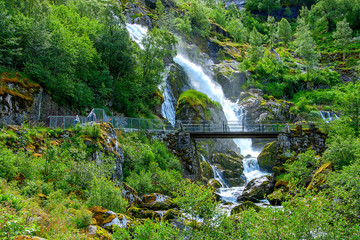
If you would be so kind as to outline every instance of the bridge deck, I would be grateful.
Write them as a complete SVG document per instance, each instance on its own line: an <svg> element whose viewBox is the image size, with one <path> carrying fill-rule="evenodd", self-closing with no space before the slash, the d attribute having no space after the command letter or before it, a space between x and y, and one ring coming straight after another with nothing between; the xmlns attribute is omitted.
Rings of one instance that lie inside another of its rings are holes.
<svg viewBox="0 0 360 240"><path fill-rule="evenodd" d="M190 132L190 136L193 138L277 138L279 132Z"/></svg>

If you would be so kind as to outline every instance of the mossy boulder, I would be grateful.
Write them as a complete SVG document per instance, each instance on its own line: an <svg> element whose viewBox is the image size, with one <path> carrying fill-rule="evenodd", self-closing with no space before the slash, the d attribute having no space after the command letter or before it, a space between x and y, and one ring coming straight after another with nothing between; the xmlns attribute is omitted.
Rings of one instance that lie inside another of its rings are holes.
<svg viewBox="0 0 360 240"><path fill-rule="evenodd" d="M124 182L122 183L124 190L122 192L123 197L126 199L131 206L138 205L139 205L143 204L142 200L138 195L136 191L131 187L125 183Z"/></svg>
<svg viewBox="0 0 360 240"><path fill-rule="evenodd" d="M266 123L274 121L283 121L292 120L296 117L291 113L290 108L294 106L294 104L290 102L283 100L278 100L271 96L265 96L260 89L250 89L246 92L243 92L240 94L238 104L246 108L247 112L247 116L249 120L256 122L262 123Z"/></svg>
<svg viewBox="0 0 360 240"><path fill-rule="evenodd" d="M260 200L265 198L268 194L272 193L274 189L273 177L268 175L262 177L251 180L246 186L241 196L240 195L240 199L246 197L250 199L252 198Z"/></svg>
<svg viewBox="0 0 360 240"><path fill-rule="evenodd" d="M164 213L163 220L165 221L169 221L175 219L176 219L182 216L182 214L178 211L174 209L170 209L168 210Z"/></svg>
<svg viewBox="0 0 360 240"><path fill-rule="evenodd" d="M92 218L95 219L97 225L102 226L100 225L111 222L115 217L116 219L116 214L100 206L95 206L88 209L93 213L93 214Z"/></svg>
<svg viewBox="0 0 360 240"><path fill-rule="evenodd" d="M277 151L276 141L272 141L274 142L267 143L263 148L261 152L258 156L257 160L261 170L263 171L272 172L272 170L276 163Z"/></svg>
<svg viewBox="0 0 360 240"><path fill-rule="evenodd" d="M208 162L204 161L202 161L201 164L202 175L205 181L207 181L214 177L214 173L212 168Z"/></svg>
<svg viewBox="0 0 360 240"><path fill-rule="evenodd" d="M231 186L238 186L242 184L244 184L245 180L240 177L243 173L244 168L243 167L243 162L242 164L243 157L240 155L231 150L230 150L225 153L217 153L213 154L211 160L219 171L220 171L226 182Z"/></svg>
<svg viewBox="0 0 360 240"><path fill-rule="evenodd" d="M261 207L258 206L254 203L250 201L246 201L241 204L235 207L231 210L231 215L239 214L240 213L249 209L253 209L257 212L261 210Z"/></svg>
<svg viewBox="0 0 360 240"><path fill-rule="evenodd" d="M92 237L96 239L100 239L107 240L113 239L112 238L109 232L105 229L97 225L90 225L87 229L87 233Z"/></svg>
<svg viewBox="0 0 360 240"><path fill-rule="evenodd" d="M212 100L205 94L194 90L187 90L180 95L176 108L176 119L183 120L190 120L193 122L198 123L206 121L207 122L219 122L222 117L225 116L219 103Z"/></svg>
<svg viewBox="0 0 360 240"><path fill-rule="evenodd" d="M142 218L157 219L161 219L161 215L157 212L152 210L142 208L134 207L130 207L127 211L127 213L135 218Z"/></svg>
<svg viewBox="0 0 360 240"><path fill-rule="evenodd" d="M208 184L215 189L221 188L222 186L222 184L216 179L213 179L209 180Z"/></svg>
<svg viewBox="0 0 360 240"><path fill-rule="evenodd" d="M310 184L308 185L307 190L310 190L315 188L319 190L323 187L326 182L326 176L329 172L333 170L333 166L332 162L330 162L325 164L324 164L315 172L313 176Z"/></svg>
<svg viewBox="0 0 360 240"><path fill-rule="evenodd" d="M153 194L144 195L143 198L143 207L146 208L153 210L167 210L173 208L177 208L177 206L170 197L159 193L151 193Z"/></svg>

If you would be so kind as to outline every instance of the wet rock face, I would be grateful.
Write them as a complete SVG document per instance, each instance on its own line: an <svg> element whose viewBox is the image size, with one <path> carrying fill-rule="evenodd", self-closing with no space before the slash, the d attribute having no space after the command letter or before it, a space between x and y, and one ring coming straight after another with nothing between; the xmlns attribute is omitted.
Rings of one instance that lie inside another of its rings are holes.
<svg viewBox="0 0 360 240"><path fill-rule="evenodd" d="M293 105L292 103L284 100L277 100L271 97L265 99L261 90L259 89L251 89L247 92L242 92L239 97L239 101L238 104L246 108L247 112L247 117L250 121L258 123L277 122L282 122L294 119L294 115L290 113L290 109Z"/></svg>
<svg viewBox="0 0 360 240"><path fill-rule="evenodd" d="M191 89L188 78L182 67L175 63L170 65L169 73L167 78L166 81L167 83L170 88L173 95L176 100L180 97L181 93L187 90Z"/></svg>
<svg viewBox="0 0 360 240"><path fill-rule="evenodd" d="M9 125L11 124L16 125L21 125L25 120L31 123L40 121L46 123L49 115L74 115L74 113L69 109L55 103L49 95L45 93L43 89L38 84L32 83L27 79L22 77L18 74L13 76L8 73L4 73L0 75L0 124Z"/></svg>
<svg viewBox="0 0 360 240"><path fill-rule="evenodd" d="M215 153L211 159L212 164L214 164L217 168L221 172L223 176L225 181L229 184L230 187L234 186L238 186L244 183L244 179L240 178L243 173L244 168L242 163L243 157L232 151L228 151L227 153Z"/></svg>
<svg viewBox="0 0 360 240"><path fill-rule="evenodd" d="M98 123L94 122L89 124L94 125L100 125L100 136L96 139L85 139L85 144L88 146L95 146L94 150L92 153L92 160L100 164L104 161L105 157L113 154L115 162L114 171L112 177L113 180L120 183L123 177L123 172L122 168L124 161L124 153L121 147L119 142L115 131L111 123L106 122L102 122Z"/></svg>
<svg viewBox="0 0 360 240"><path fill-rule="evenodd" d="M242 194L238 199L238 201L250 200L255 199L259 200L263 199L269 194L273 192L274 188L273 177L268 175L262 177L251 180L246 186Z"/></svg>
<svg viewBox="0 0 360 240"><path fill-rule="evenodd" d="M264 146L261 152L258 156L257 159L259 166L262 171L271 172L274 170L272 169L275 165L276 164L276 160L277 146L275 140L274 142L268 143Z"/></svg>
<svg viewBox="0 0 360 240"><path fill-rule="evenodd" d="M225 60L227 61L222 61L218 64L214 64L212 67L214 73L214 77L217 82L221 85L225 95L228 98L239 96L241 92L241 85L245 83L247 79L245 74L239 71L238 68L238 62L234 60Z"/></svg>
<svg viewBox="0 0 360 240"><path fill-rule="evenodd" d="M195 145L192 140L189 134L184 131L184 130L180 129L178 130L167 134L164 139L166 143L167 147L173 154L179 158L183 168L185 177L186 177L192 180L201 180L201 170L199 158L195 149Z"/></svg>

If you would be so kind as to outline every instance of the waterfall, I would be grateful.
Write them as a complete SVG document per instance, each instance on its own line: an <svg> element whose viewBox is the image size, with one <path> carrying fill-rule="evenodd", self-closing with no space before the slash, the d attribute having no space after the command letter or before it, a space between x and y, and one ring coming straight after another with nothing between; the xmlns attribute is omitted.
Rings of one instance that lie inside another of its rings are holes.
<svg viewBox="0 0 360 240"><path fill-rule="evenodd" d="M216 82L197 64L188 59L181 49L178 49L178 54L173 58L174 62L181 66L187 75L191 85L194 89L205 94L210 98L220 103L222 107L227 120L228 121L235 121L239 123L246 123L246 109L231 101L226 98L220 85ZM235 142L241 150L241 153L246 156L243 162L244 164L244 173L248 182L249 180L267 174L260 171L256 158L260 152L254 151L251 146L252 144L252 139L234 139ZM162 107L163 116L167 118L170 122L173 120L175 115L174 100L173 96L169 88L165 84L164 93L164 97L165 101ZM132 39L142 48L141 40L148 30L144 27L136 24L127 24L127 28ZM220 174L214 177L218 180L222 178ZM221 173L215 167L214 172Z"/></svg>
<svg viewBox="0 0 360 240"><path fill-rule="evenodd" d="M331 111L319 111L321 117L324 121L328 123L330 121L332 121L336 119L340 119L339 118L336 113L335 113Z"/></svg>
<svg viewBox="0 0 360 240"><path fill-rule="evenodd" d="M167 67L167 71L165 71L163 79L165 81L161 84L160 89L162 89L162 91L164 99L161 110L162 112L162 116L170 122L173 127L175 126L175 125L176 105L177 101L174 96L168 83L167 84L168 72L170 69L170 67Z"/></svg>
<svg viewBox="0 0 360 240"><path fill-rule="evenodd" d="M144 49L144 48L141 42L144 36L146 35L147 31L147 27L141 26L143 25L135 24L131 24L127 23L126 26L127 29L132 40L136 42L138 46L142 49Z"/></svg>
<svg viewBox="0 0 360 240"><path fill-rule="evenodd" d="M201 153L200 157L201 155L202 161L203 161L207 162L211 167L213 171L214 175L213 178L217 180L221 183L222 187L229 188L229 186L223 178L222 174L216 167L206 160L206 159Z"/></svg>

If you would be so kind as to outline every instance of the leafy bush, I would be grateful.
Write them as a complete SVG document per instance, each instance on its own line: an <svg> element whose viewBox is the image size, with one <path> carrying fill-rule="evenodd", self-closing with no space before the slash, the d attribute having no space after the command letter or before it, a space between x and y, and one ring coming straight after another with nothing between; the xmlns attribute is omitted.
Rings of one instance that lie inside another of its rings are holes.
<svg viewBox="0 0 360 240"><path fill-rule="evenodd" d="M86 203L90 206L102 206L110 210L114 211L118 213L125 213L128 204L126 200L122 196L122 189L116 186L111 182L103 178L99 178L95 177L92 182L91 186L88 193L89 197Z"/></svg>

